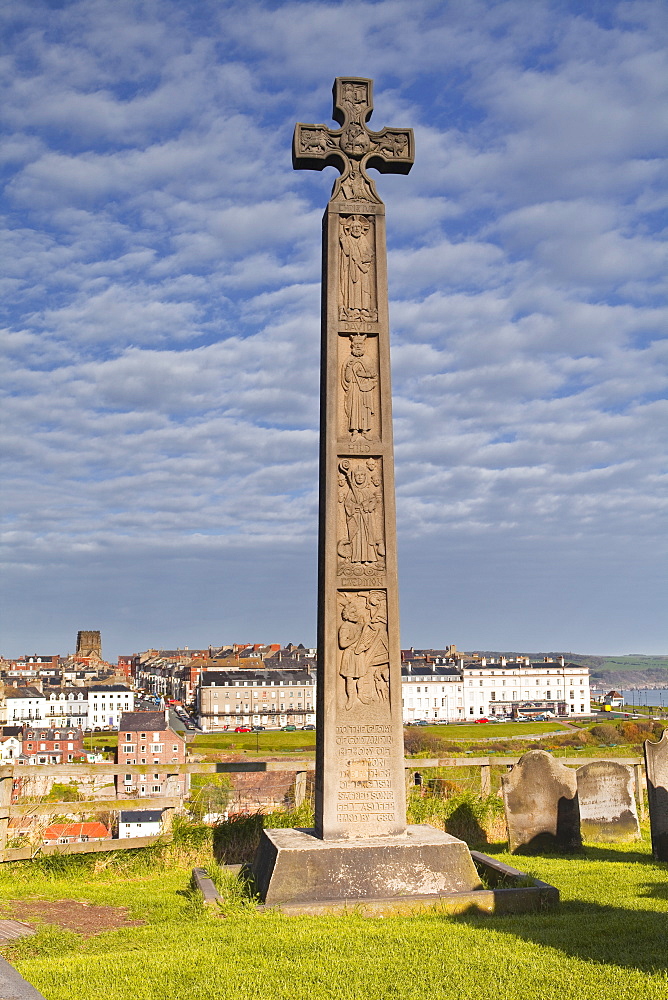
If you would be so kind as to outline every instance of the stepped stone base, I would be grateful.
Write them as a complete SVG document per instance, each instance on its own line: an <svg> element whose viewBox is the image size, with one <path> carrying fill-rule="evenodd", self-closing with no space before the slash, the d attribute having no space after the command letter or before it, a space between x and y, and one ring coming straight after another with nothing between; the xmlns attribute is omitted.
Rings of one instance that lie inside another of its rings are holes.
<svg viewBox="0 0 668 1000"><path fill-rule="evenodd" d="M386 899L390 897L435 896L443 893L466 892L482 888L467 843L428 825L409 825L404 836L370 838L355 840L324 841L316 837L313 829L265 829L251 869L258 894L266 905L320 901Z"/></svg>

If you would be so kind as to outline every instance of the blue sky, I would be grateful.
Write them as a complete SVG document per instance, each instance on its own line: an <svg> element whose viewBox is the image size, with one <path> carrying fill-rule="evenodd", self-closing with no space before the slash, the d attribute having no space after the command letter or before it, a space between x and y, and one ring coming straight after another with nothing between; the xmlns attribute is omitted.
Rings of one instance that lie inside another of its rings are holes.
<svg viewBox="0 0 668 1000"><path fill-rule="evenodd" d="M601 3L390 0L333 3L28 0L4 6L2 178L3 302L3 636L0 653L72 651L77 629L100 628L106 656L157 646L253 641L315 642L320 220L335 173L293 172L289 155L294 122L330 122L332 81L339 74L375 78L374 127L413 126L417 157L411 175L377 178L387 211L403 645L492 649L666 653L666 363L668 8L660 2Z"/></svg>

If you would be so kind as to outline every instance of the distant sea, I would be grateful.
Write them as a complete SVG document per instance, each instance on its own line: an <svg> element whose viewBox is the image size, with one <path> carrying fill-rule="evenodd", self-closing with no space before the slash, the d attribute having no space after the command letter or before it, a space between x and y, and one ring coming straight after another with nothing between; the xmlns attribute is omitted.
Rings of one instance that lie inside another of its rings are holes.
<svg viewBox="0 0 668 1000"><path fill-rule="evenodd" d="M660 706L668 708L668 688L658 688L656 689L630 689L621 691L627 705L633 705Z"/></svg>

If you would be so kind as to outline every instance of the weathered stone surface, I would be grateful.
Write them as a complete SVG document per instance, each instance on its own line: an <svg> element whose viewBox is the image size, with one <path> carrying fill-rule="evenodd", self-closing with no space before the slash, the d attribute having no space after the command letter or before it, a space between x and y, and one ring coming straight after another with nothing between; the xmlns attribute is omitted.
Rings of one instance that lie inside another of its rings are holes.
<svg viewBox="0 0 668 1000"><path fill-rule="evenodd" d="M664 730L659 742L645 741L644 746L652 846L653 855L657 860L668 861L668 730Z"/></svg>
<svg viewBox="0 0 668 1000"><path fill-rule="evenodd" d="M192 874L191 878L193 887L201 893L202 900L205 906L212 907L216 907L222 900L222 899L213 881L204 868L197 867L192 869Z"/></svg>
<svg viewBox="0 0 668 1000"><path fill-rule="evenodd" d="M467 844L428 825L411 825L404 836L392 837L385 836L355 840L323 841L311 829L265 829L251 869L259 895L266 904L383 898L471 891L482 887Z"/></svg>
<svg viewBox="0 0 668 1000"><path fill-rule="evenodd" d="M387 278L384 206L366 169L372 166L382 172L408 173L413 161L413 130L387 128L375 133L366 126L373 108L371 79L336 78L333 117L341 127L333 130L322 124L295 126L292 160L296 169L319 169L331 164L340 170L323 221L322 349L318 635L318 680L315 824L319 836L326 840L395 837L406 830L401 692Z"/></svg>
<svg viewBox="0 0 668 1000"><path fill-rule="evenodd" d="M585 840L604 842L635 840L641 837L634 793L634 775L631 767L611 761L597 761L578 768L576 772L581 834Z"/></svg>
<svg viewBox="0 0 668 1000"><path fill-rule="evenodd" d="M548 752L540 750L532 750L522 756L509 775L502 777L503 798L509 835L510 852L522 851L527 852L547 849L578 850L581 846L576 775L574 771L556 761Z"/></svg>

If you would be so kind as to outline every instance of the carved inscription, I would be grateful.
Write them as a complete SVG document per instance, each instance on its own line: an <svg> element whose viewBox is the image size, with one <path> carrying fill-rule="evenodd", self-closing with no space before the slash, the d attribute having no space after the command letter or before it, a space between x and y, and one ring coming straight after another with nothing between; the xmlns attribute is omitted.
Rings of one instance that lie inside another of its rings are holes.
<svg viewBox="0 0 668 1000"><path fill-rule="evenodd" d="M381 460L376 458L359 459L349 458L339 461L339 506L337 551L339 558L338 575L354 580L364 575L365 580L378 578L378 574L385 572L385 558L383 492L381 473Z"/></svg>
<svg viewBox="0 0 668 1000"><path fill-rule="evenodd" d="M393 753L394 741L389 725L367 725L353 726L341 725L336 728L336 739L339 762L339 789L337 795L337 822L389 822L395 819L396 807L390 767L390 758Z"/></svg>
<svg viewBox="0 0 668 1000"><path fill-rule="evenodd" d="M362 215L341 216L339 241L340 247L340 303L339 318L343 321L353 321L358 320L377 321L377 302L373 218Z"/></svg>
<svg viewBox="0 0 668 1000"><path fill-rule="evenodd" d="M344 395L343 402L343 410L347 435L352 445L360 442L377 440L379 436L378 397L378 388L379 382L377 365L368 352L367 337L365 333L350 334L350 353L348 358L344 360L341 369L341 383Z"/></svg>
<svg viewBox="0 0 668 1000"><path fill-rule="evenodd" d="M389 665L386 592L379 590L339 593L339 599L341 623L338 630L338 642L340 651L339 674L342 679L346 711L356 706L389 703Z"/></svg>

